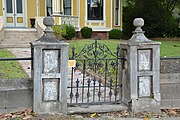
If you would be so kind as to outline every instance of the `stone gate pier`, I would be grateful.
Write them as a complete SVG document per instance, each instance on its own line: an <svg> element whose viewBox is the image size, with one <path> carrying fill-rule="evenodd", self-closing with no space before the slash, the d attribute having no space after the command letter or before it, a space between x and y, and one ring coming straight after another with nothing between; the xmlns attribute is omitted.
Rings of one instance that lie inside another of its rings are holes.
<svg viewBox="0 0 180 120"><path fill-rule="evenodd" d="M67 109L67 93L68 67L68 43L65 43L56 39L53 33L51 26L54 25L54 19L51 17L46 17L43 22L47 27L45 30L45 34L38 40L31 43L32 55L33 60L32 61L32 68L33 90L33 111L37 113L37 114L56 113L65 113L66 115Z"/></svg>
<svg viewBox="0 0 180 120"><path fill-rule="evenodd" d="M160 91L160 85L159 81L160 71L160 42L154 42L146 38L141 28L144 24L144 20L141 18L136 18L133 23L136 28L133 35L130 40L126 42L120 43L120 56L126 59L126 61L122 64L123 72L121 73L122 81L122 99L124 103L128 105L133 112L148 111L156 112L160 112L160 102L161 98Z"/></svg>

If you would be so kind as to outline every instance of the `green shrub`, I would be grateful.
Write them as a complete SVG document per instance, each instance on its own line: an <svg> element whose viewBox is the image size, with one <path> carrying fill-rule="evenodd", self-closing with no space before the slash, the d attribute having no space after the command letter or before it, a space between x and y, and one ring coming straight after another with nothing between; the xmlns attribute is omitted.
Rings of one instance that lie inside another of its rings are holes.
<svg viewBox="0 0 180 120"><path fill-rule="evenodd" d="M52 28L55 34L61 34L60 26L56 25L53 25Z"/></svg>
<svg viewBox="0 0 180 120"><path fill-rule="evenodd" d="M92 28L88 27L83 27L81 30L81 34L83 38L91 38L92 36Z"/></svg>
<svg viewBox="0 0 180 120"><path fill-rule="evenodd" d="M109 39L120 39L122 36L122 31L118 29L113 29L109 31Z"/></svg>
<svg viewBox="0 0 180 120"><path fill-rule="evenodd" d="M54 25L53 27L52 25L53 32L54 30L54 34L57 38L57 39L61 40L62 39L60 26L56 25Z"/></svg>
<svg viewBox="0 0 180 120"><path fill-rule="evenodd" d="M75 38L76 33L75 29L72 25L62 24L62 28L61 32L62 36L63 37L68 40L73 38L74 36Z"/></svg>

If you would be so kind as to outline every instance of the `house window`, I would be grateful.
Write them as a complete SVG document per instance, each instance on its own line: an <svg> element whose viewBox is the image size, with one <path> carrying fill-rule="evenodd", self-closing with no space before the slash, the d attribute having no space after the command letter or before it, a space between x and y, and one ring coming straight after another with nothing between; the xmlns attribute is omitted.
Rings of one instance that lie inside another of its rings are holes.
<svg viewBox="0 0 180 120"><path fill-rule="evenodd" d="M115 24L116 25L120 25L120 0L115 0L115 16L114 14L115 18L114 16Z"/></svg>
<svg viewBox="0 0 180 120"><path fill-rule="evenodd" d="M88 20L103 20L103 0L87 0L87 7L88 5L87 9L88 15Z"/></svg>
<svg viewBox="0 0 180 120"><path fill-rule="evenodd" d="M64 0L63 3L63 10L64 8L63 12L64 10L64 15L71 15L71 0Z"/></svg>
<svg viewBox="0 0 180 120"><path fill-rule="evenodd" d="M52 0L46 0L46 6L47 16L51 16L52 14Z"/></svg>

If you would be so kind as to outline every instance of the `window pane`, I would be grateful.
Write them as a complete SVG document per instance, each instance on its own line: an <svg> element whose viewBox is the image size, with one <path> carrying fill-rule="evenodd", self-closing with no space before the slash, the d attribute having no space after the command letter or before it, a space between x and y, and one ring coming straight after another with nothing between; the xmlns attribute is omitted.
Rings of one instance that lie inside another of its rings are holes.
<svg viewBox="0 0 180 120"><path fill-rule="evenodd" d="M115 3L115 25L119 25L119 20L120 22L119 17L119 13L120 15L119 10L119 0L116 0Z"/></svg>
<svg viewBox="0 0 180 120"><path fill-rule="evenodd" d="M22 0L16 0L17 12L18 13L22 13Z"/></svg>
<svg viewBox="0 0 180 120"><path fill-rule="evenodd" d="M87 5L88 3L87 7L88 5L88 20L103 20L103 0L88 0Z"/></svg>
<svg viewBox="0 0 180 120"><path fill-rule="evenodd" d="M51 16L52 14L52 0L46 0L46 4L47 16Z"/></svg>
<svg viewBox="0 0 180 120"><path fill-rule="evenodd" d="M63 4L64 3L63 7L64 9L64 15L71 15L71 0L64 0Z"/></svg>
<svg viewBox="0 0 180 120"><path fill-rule="evenodd" d="M118 25L119 21L119 12L117 11L119 11L116 7L115 16L115 25Z"/></svg>
<svg viewBox="0 0 180 120"><path fill-rule="evenodd" d="M6 0L6 5L7 13L12 13L13 12L12 5L12 0Z"/></svg>
<svg viewBox="0 0 180 120"><path fill-rule="evenodd" d="M116 8L119 8L119 0L116 0Z"/></svg>

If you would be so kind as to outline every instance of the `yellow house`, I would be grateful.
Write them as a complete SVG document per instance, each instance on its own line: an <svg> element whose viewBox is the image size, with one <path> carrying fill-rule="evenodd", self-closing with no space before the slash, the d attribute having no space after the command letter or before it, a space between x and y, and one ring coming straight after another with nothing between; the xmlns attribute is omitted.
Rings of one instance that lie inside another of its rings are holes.
<svg viewBox="0 0 180 120"><path fill-rule="evenodd" d="M53 16L55 19L55 24L61 25L62 23L71 24L75 27L79 32L81 28L85 26L91 27L93 30L93 32L102 33L106 33L110 30L114 28L122 29L122 0L0 0L0 16L3 16L4 22L4 27L21 28L29 28L31 27L30 22L30 18L36 18L42 16Z"/></svg>

